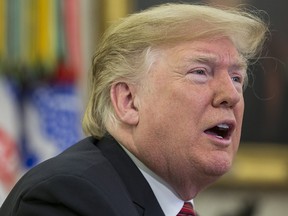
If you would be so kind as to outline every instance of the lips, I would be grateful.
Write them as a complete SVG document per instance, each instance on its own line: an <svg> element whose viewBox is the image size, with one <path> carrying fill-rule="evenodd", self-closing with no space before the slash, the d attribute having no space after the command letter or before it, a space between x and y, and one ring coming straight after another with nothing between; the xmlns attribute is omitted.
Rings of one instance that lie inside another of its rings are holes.
<svg viewBox="0 0 288 216"><path fill-rule="evenodd" d="M226 140L230 139L230 138L235 127L235 124L226 122L222 122L224 123L220 123L204 131L207 134L211 136L213 136L219 139L223 139Z"/></svg>

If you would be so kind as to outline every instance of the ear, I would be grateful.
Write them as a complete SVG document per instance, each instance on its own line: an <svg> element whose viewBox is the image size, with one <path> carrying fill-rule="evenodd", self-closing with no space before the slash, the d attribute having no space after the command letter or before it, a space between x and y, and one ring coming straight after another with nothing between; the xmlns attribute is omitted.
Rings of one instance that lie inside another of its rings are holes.
<svg viewBox="0 0 288 216"><path fill-rule="evenodd" d="M138 110L136 106L135 105L135 100L134 102L135 96L135 87L124 82L120 82L112 85L110 92L110 95L113 106L116 113L119 119L124 123L131 125L136 125L138 124L139 116Z"/></svg>

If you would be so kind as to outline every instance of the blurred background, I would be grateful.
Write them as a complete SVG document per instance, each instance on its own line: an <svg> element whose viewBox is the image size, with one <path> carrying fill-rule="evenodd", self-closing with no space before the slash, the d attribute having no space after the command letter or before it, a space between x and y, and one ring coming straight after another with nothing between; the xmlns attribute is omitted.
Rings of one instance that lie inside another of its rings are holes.
<svg viewBox="0 0 288 216"><path fill-rule="evenodd" d="M58 154L84 136L81 129L81 120L86 101L87 75L90 69L91 61L98 39L106 28L115 20L128 14L161 3L184 1L143 0L0 0L0 206L11 188L23 173L40 162ZM195 200L196 208L202 216L253 216L288 215L288 131L288 72L288 0L215 0L197 1L189 0L183 2L205 3L220 6L241 7L262 10L262 16L270 25L270 35L260 60L249 68L249 84L245 92L246 107L244 120L242 142L233 169L217 183L203 192Z"/></svg>

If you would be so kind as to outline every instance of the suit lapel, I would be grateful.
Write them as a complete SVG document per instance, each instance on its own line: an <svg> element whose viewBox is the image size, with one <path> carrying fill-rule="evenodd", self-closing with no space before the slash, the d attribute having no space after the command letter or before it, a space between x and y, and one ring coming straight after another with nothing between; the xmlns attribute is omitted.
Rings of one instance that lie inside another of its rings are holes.
<svg viewBox="0 0 288 216"><path fill-rule="evenodd" d="M98 142L97 145L102 152L105 157L107 158L118 173L127 189L134 203L136 208L140 214L138 215L153 216L160 216L164 214L151 188L146 180L142 174L130 158L120 146L114 138L109 135L107 135Z"/></svg>

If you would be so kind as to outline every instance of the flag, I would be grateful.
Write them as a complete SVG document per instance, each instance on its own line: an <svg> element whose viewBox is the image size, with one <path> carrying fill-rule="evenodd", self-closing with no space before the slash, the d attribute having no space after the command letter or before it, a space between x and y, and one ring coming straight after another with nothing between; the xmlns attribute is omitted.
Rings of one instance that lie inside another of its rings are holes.
<svg viewBox="0 0 288 216"><path fill-rule="evenodd" d="M0 205L5 197L17 180L20 175L20 161L18 144L19 144L21 132L21 124L19 124L20 120L18 107L16 95L9 80L2 76L0 76L0 105L1 103L0 112Z"/></svg>
<svg viewBox="0 0 288 216"><path fill-rule="evenodd" d="M81 105L81 101L75 85L69 84L59 84L56 83L52 84L48 84L36 86L30 89L25 93L23 103L24 131L24 137L22 145L22 151L24 163L27 168L30 168L39 163L57 154L73 144L82 138L81 119L82 108Z"/></svg>

